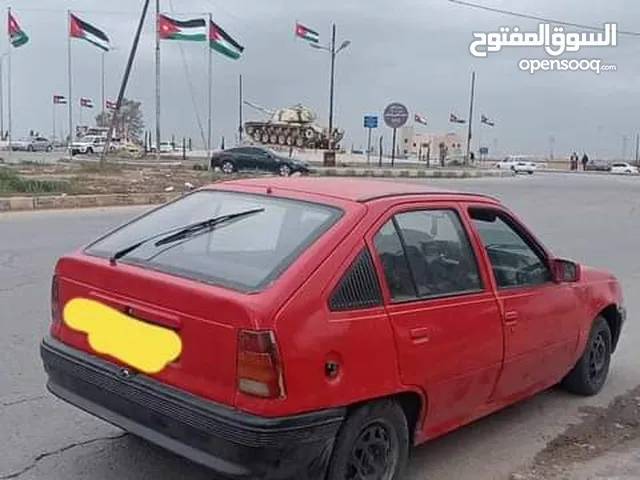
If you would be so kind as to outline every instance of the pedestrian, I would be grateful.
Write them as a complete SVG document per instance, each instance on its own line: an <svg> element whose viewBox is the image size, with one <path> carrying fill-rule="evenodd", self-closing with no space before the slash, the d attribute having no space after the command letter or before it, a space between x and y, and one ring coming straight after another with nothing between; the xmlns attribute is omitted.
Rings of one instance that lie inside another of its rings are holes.
<svg viewBox="0 0 640 480"><path fill-rule="evenodd" d="M584 153L582 159L583 170L585 170L586 172L586 168L589 161L589 159L586 153Z"/></svg>
<svg viewBox="0 0 640 480"><path fill-rule="evenodd" d="M575 151L571 154L570 161L570 168L572 171L577 169L578 161L578 157L576 152Z"/></svg>

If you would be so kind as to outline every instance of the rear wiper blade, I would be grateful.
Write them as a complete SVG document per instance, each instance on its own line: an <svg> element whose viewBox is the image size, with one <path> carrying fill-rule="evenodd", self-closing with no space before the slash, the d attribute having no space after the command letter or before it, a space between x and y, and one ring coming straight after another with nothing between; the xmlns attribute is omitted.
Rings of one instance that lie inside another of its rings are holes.
<svg viewBox="0 0 640 480"><path fill-rule="evenodd" d="M127 255L141 246L159 237L166 237L156 242L155 246L161 246L187 237L191 235L214 227L225 222L264 211L263 207L250 210L217 216L182 227L178 227L143 239L114 253L110 258L110 263L115 264L117 260Z"/></svg>
<svg viewBox="0 0 640 480"><path fill-rule="evenodd" d="M155 247L175 242L191 236L198 233L206 231L226 222L259 213L264 211L264 208L258 208L240 212L222 215L189 225L178 231L156 242Z"/></svg>

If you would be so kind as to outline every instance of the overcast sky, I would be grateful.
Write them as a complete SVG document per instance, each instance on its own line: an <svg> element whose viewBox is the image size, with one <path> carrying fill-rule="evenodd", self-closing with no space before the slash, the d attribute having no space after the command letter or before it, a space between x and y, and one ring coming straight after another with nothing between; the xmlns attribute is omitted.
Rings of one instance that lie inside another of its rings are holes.
<svg viewBox="0 0 640 480"><path fill-rule="evenodd" d="M582 49L576 58L601 58L603 64L616 64L616 72L539 72L533 75L517 69L520 58L549 58L544 51L529 47L508 49L475 59L468 51L473 31L495 31L502 26L517 26L524 30L535 30L538 22L465 7L442 0L233 0L161 0L162 11L181 19L211 11L215 21L247 48L242 59L234 62L218 55L214 56L214 144L218 145L223 134L228 144L233 143L238 121L238 75L243 73L245 98L268 107L280 107L302 102L318 113L321 123L328 123L329 55L293 38L296 19L320 32L322 42L329 41L332 21L337 23L339 42L349 39L352 45L337 57L335 123L347 131L346 147L364 147L365 137L361 119L364 114L381 114L387 102L400 101L413 113L420 113L430 124L423 131L446 132L458 128L447 121L451 111L467 119L471 70L477 71L474 149L481 143L500 153L549 153L551 137L555 137L555 155L586 151L590 155L621 156L624 136L628 136L626 150L629 160L635 155L635 138L638 131L640 36L618 35L618 47ZM142 4L142 0L25 0L0 3L6 9L9 5L32 41L25 47L11 50L13 137L22 136L31 128L50 134L53 126L52 94L67 94L67 9L107 32L117 50L107 54L107 97L115 99ZM164 138L191 136L196 144L203 143L198 117L206 135L206 45L164 41L162 45L162 130ZM480 4L600 27L605 22L617 22L619 30L640 30L640 4L631 0L586 3L578 0L476 0ZM147 128L154 129L154 20L151 14L147 20L126 96L142 101ZM73 87L75 122L79 121L78 97L91 97L98 108L100 104L100 51L86 42L72 42ZM66 107L57 107L58 130L68 128ZM478 121L482 112L496 122L496 127L480 126ZM263 114L245 106L245 119L263 118ZM385 127L376 132L390 142L391 131ZM83 109L84 120L98 112Z"/></svg>

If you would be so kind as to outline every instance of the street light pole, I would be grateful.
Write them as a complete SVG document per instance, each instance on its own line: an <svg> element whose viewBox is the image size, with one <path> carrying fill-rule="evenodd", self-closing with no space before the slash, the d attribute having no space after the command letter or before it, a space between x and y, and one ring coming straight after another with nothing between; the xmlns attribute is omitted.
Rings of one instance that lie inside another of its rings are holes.
<svg viewBox="0 0 640 480"><path fill-rule="evenodd" d="M336 42L336 27L335 22L332 26L331 55L330 91L329 108L329 149L332 150L334 149L333 140L333 109L334 95L335 73Z"/></svg>
<svg viewBox="0 0 640 480"><path fill-rule="evenodd" d="M316 49L328 51L331 56L330 81L329 115L329 149L334 150L334 142L333 127L335 79L335 61L337 56L340 52L348 47L351 43L349 40L343 41L339 47L336 47L336 26L334 22L332 25L332 34L330 46L325 46L314 43L311 43L310 46Z"/></svg>

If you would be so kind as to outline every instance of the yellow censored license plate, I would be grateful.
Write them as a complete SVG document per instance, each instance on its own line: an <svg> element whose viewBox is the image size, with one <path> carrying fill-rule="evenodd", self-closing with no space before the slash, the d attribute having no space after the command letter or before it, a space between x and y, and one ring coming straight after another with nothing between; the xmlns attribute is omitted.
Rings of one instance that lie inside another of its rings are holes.
<svg viewBox="0 0 640 480"><path fill-rule="evenodd" d="M143 372L151 374L160 372L169 363L177 359L182 351L182 342L177 333L170 329L140 321L119 311L94 300L79 298L74 298L65 305L63 312L64 323L72 329L86 333L91 347L97 353L109 355Z"/></svg>

